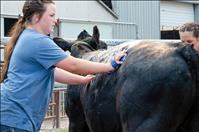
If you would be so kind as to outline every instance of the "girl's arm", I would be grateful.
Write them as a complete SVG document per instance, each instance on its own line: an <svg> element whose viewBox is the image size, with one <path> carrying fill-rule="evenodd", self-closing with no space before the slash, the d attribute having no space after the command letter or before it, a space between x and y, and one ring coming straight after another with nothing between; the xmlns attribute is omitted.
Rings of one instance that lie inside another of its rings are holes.
<svg viewBox="0 0 199 132"><path fill-rule="evenodd" d="M67 71L65 71L59 68L55 68L55 81L61 83L74 85L77 84L86 84L90 82L90 81L94 79L94 75L81 76L76 74L71 73Z"/></svg>
<svg viewBox="0 0 199 132"><path fill-rule="evenodd" d="M114 70L114 68L111 63L103 63L93 62L77 58L70 56L68 56L68 57L62 60L55 65L57 67L66 71L67 71L78 74L91 74L104 73L109 72ZM126 51L122 51L122 52L114 56L114 61L121 65L122 61L120 61L121 57L124 57L122 56L126 55Z"/></svg>

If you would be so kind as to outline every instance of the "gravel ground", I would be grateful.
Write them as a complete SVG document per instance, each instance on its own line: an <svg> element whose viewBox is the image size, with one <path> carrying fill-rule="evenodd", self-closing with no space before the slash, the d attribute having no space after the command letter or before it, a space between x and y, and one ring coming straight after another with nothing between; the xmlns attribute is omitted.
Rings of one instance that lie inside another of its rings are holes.
<svg viewBox="0 0 199 132"><path fill-rule="evenodd" d="M57 129L55 128L56 126L55 125L56 123L57 122L52 119L49 119L45 120L42 124L41 131L39 132L56 132ZM64 118L60 118L60 128L58 129L68 128L69 122L67 117L62 117Z"/></svg>

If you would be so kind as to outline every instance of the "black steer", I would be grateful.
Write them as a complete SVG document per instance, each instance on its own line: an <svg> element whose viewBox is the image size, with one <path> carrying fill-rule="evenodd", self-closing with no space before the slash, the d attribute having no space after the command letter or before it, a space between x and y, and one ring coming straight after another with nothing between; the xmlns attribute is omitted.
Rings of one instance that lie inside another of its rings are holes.
<svg viewBox="0 0 199 132"><path fill-rule="evenodd" d="M128 55L126 60L118 70L110 74L100 74L96 75L96 79L87 85L69 85L65 101L65 109L69 119L69 131L72 132L199 132L199 57L197 52L190 46L186 46L182 43L172 43L149 41L135 41L122 44L109 49L105 51L100 51L88 52L90 48L86 48L87 53L81 51L80 52L85 54L78 54L79 57L93 61L102 62L108 62L116 51L124 49L128 49ZM75 50L83 50L85 49L73 48ZM74 51L75 54L79 51Z"/></svg>

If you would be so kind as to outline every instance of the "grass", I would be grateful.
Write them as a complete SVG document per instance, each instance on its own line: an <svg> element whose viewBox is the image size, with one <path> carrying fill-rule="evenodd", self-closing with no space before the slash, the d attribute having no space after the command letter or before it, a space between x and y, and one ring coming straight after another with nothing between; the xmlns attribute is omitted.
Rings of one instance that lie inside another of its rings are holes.
<svg viewBox="0 0 199 132"><path fill-rule="evenodd" d="M66 129L61 129L57 131L55 132L68 132L68 130Z"/></svg>

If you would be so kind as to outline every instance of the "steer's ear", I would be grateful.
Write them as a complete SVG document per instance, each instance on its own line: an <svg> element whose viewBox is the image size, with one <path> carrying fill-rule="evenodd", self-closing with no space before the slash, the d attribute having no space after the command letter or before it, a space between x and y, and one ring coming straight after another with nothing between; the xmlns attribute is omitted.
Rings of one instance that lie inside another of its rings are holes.
<svg viewBox="0 0 199 132"><path fill-rule="evenodd" d="M80 57L85 53L90 52L95 50L87 43L82 41L77 41L76 43L72 45L71 50L71 55L75 57Z"/></svg>
<svg viewBox="0 0 199 132"><path fill-rule="evenodd" d="M68 51L66 50L71 51L71 49L72 43L71 43L67 41L62 38L58 37L54 37L53 40L62 50L66 51Z"/></svg>
<svg viewBox="0 0 199 132"><path fill-rule="evenodd" d="M99 44L100 35L98 27L95 25L93 28L93 32L92 39L95 40L96 43Z"/></svg>
<svg viewBox="0 0 199 132"><path fill-rule="evenodd" d="M89 37L91 37L91 35L85 30L84 30L81 32L80 33L77 38L77 40L80 40L78 41L85 39Z"/></svg>

